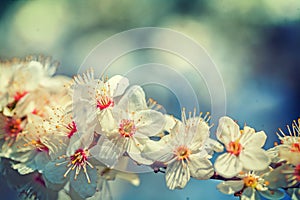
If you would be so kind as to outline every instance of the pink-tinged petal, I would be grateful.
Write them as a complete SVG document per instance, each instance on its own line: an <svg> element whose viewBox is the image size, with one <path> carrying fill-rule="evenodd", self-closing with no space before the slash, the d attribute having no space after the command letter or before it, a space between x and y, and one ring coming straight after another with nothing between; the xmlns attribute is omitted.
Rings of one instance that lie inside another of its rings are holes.
<svg viewBox="0 0 300 200"><path fill-rule="evenodd" d="M70 187L74 189L79 196L84 199L90 197L94 195L96 191L96 189L97 183L96 185L97 177L97 171L94 167L93 169L88 167L87 165L87 170L85 175L83 168L81 171L80 171L76 179L76 181L73 177L75 176L75 170L71 172L70 177ZM90 180L90 183L88 183L87 178L87 174Z"/></svg>
<svg viewBox="0 0 300 200"><path fill-rule="evenodd" d="M130 87L127 91L122 97L119 102L118 105L119 108L127 110L129 113L134 112L141 110L147 109L147 104L145 98L145 94L143 90L140 86L135 86L137 85Z"/></svg>
<svg viewBox="0 0 300 200"><path fill-rule="evenodd" d="M189 156L188 165L190 172L190 173L193 178L200 179L208 179L214 174L214 170L211 161L206 158L202 158L198 156L200 155L194 154Z"/></svg>
<svg viewBox="0 0 300 200"><path fill-rule="evenodd" d="M114 97L116 97L122 95L126 89L129 85L129 80L125 77L118 75L116 75L112 77L106 82L107 87L108 86L109 86L111 93L110 95Z"/></svg>
<svg viewBox="0 0 300 200"><path fill-rule="evenodd" d="M226 178L230 178L235 176L240 172L242 171L243 167L243 166L239 159L235 156L229 153L224 153L217 158L215 162L215 169L218 174Z"/></svg>
<svg viewBox="0 0 300 200"><path fill-rule="evenodd" d="M144 110L137 112L134 116L134 120L136 128L138 133L147 136L152 136L157 134L163 130L165 123L165 119L163 115L163 114L153 110Z"/></svg>
<svg viewBox="0 0 300 200"><path fill-rule="evenodd" d="M230 143L232 141L234 141L240 137L240 130L238 124L237 124L230 118L226 116L221 118L220 117L219 123L216 134L219 141L226 145Z"/></svg>
<svg viewBox="0 0 300 200"><path fill-rule="evenodd" d="M185 187L190 178L190 172L188 167L187 164L182 161L176 161L174 162L169 164L167 167L165 176L167 187L172 190L178 188L180 189Z"/></svg>
<svg viewBox="0 0 300 200"><path fill-rule="evenodd" d="M265 135L264 131L256 132L256 133L252 131L247 131L248 128L246 126L240 140L240 144L244 147L246 146L257 147L262 147L264 145L267 138L266 133ZM246 131L245 129L246 127Z"/></svg>
<svg viewBox="0 0 300 200"><path fill-rule="evenodd" d="M265 169L269 166L270 162L270 159L266 151L260 148L246 148L240 153L239 158L242 163L244 168L248 170L260 171Z"/></svg>
<svg viewBox="0 0 300 200"><path fill-rule="evenodd" d="M225 181L217 185L217 189L221 192L225 194L234 194L234 193L242 190L244 186L244 181L242 180L236 180L232 181Z"/></svg>

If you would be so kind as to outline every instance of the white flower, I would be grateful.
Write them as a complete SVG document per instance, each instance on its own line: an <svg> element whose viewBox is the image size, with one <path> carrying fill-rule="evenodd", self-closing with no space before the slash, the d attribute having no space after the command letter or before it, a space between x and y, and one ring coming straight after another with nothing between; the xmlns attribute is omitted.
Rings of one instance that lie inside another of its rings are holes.
<svg viewBox="0 0 300 200"><path fill-rule="evenodd" d="M53 62L50 57L37 56L30 56L25 59L16 61L14 60L9 62L9 67L5 66L3 67L0 63L0 67L1 77L3 73L3 75L7 77L3 78L4 81L4 86L0 90L0 111L4 106L12 107L27 94L35 90L39 87L43 87L46 80L51 79L56 70L57 66L57 62Z"/></svg>
<svg viewBox="0 0 300 200"><path fill-rule="evenodd" d="M165 120L163 114L147 108L144 91L140 86L133 86L128 90L113 109L111 114L103 115L100 121L102 129L102 135L98 142L98 150L95 149L94 155L99 159L110 167L115 165L124 153L126 153L134 160L139 163L148 164L148 160L142 158L140 155L141 150L145 141L149 140L149 136L153 136L161 132L165 124Z"/></svg>
<svg viewBox="0 0 300 200"><path fill-rule="evenodd" d="M266 169L270 163L270 159L265 150L262 149L267 137L263 131L257 132L253 129L247 126L243 127L245 129L240 131L239 127L233 120L228 117L222 117L219 121L219 125L217 131L217 136L218 140L222 142L225 146L227 152L219 156L215 162L215 169L217 173L224 177L228 178L236 176L243 168L247 170L253 170L258 171Z"/></svg>
<svg viewBox="0 0 300 200"><path fill-rule="evenodd" d="M72 88L74 108L74 116L75 120L78 123L82 122L87 123L93 122L98 124L97 119L101 119L106 113L110 114L111 110L110 110L116 103L118 96L122 95L129 84L128 79L122 76L118 75L112 77L108 80L103 81L99 79L95 79L93 70L91 69L82 75L78 75L74 77L74 83L71 88Z"/></svg>
<svg viewBox="0 0 300 200"><path fill-rule="evenodd" d="M1 120L0 123L0 145L2 149L0 155L9 158L11 153L15 152L14 145L19 139L19 136L26 127L28 123L28 115L35 115L41 117L41 121L44 120L48 120L50 114L49 111L51 106L62 104L70 104L70 98L64 94L67 90L63 89L55 93L54 92L50 92L42 88L39 88L27 94L19 100L11 107L4 107L3 111L0 115Z"/></svg>
<svg viewBox="0 0 300 200"><path fill-rule="evenodd" d="M66 134L60 134L57 129L57 128L52 126L48 121L37 115L29 114L28 117L28 123L26 127L23 132L19 134L19 138L15 145L16 145L17 149L9 156L12 160L21 162L12 165L13 168L18 170L20 174L27 174L37 170L40 172L42 172L45 166L51 159L55 159L59 153L61 153L67 146L68 138Z"/></svg>
<svg viewBox="0 0 300 200"><path fill-rule="evenodd" d="M83 144L80 140L70 142L69 146L72 146L68 150L66 155L62 155L59 159L48 163L45 167L44 176L50 188L54 187L55 185L59 185L64 186L69 180L70 184L71 190L74 193L71 195L78 196L78 194L80 198L86 198L90 197L94 195L96 191L97 183L96 183L98 178L97 171L92 163L92 159L89 148ZM64 158L64 161L59 160Z"/></svg>
<svg viewBox="0 0 300 200"><path fill-rule="evenodd" d="M241 195L241 199L244 200L261 200L260 196L263 196L264 198L271 199L280 199L284 197L284 192L281 191L277 189L272 189L268 188L269 182L264 179L264 176L266 172L256 172L258 173L251 172L247 172L249 173L241 174L237 177L241 179L239 180L235 180L225 181L217 185L217 187L222 193L229 194L236 194Z"/></svg>
<svg viewBox="0 0 300 200"><path fill-rule="evenodd" d="M160 162L167 166L165 178L166 179L166 183L169 189L184 188L189 180L191 176L198 179L209 179L213 175L214 171L211 163L208 158L210 158L205 149L205 144L209 137L209 127L205 119L199 117L195 117L195 112L193 117L189 116L189 119L186 119L185 111L183 108L182 115L182 122L178 121L175 126L170 132L170 135L164 136L159 142L149 141L146 145L142 155L155 162Z"/></svg>

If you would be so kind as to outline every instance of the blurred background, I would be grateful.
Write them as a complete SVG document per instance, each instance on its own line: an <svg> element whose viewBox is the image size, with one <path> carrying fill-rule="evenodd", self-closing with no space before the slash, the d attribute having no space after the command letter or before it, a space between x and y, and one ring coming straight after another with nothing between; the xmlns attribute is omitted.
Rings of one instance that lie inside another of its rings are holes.
<svg viewBox="0 0 300 200"><path fill-rule="evenodd" d="M23 57L30 54L42 54L50 56L61 63L57 73L71 76L75 75L86 57L93 48L101 42L117 33L138 27L162 27L171 29L186 35L197 42L206 50L218 69L223 79L227 97L226 104L226 114L236 120L241 125L247 124L258 130L264 130L269 137L265 147L270 148L277 139L276 132L279 127L283 128L293 120L300 117L300 108L298 104L300 97L299 83L300 73L300 1L296 0L265 0L251 1L229 0L212 1L206 0L171 0L167 1L153 0L114 1L104 0L93 0L87 1L73 0L53 1L49 0L37 1L16 1L1 1L0 6L0 59L9 59L15 57ZM191 180L184 190L169 191L165 185L164 177L160 174L141 174L141 186L135 187L121 181L117 181L111 184L114 199L209 199L236 199L231 196L223 195L215 189L216 181L201 181ZM204 112L210 111L211 105L209 93L206 86L201 77L193 76L194 72L192 67L177 56L149 49L137 51L121 57L110 66L109 75L128 72L131 68L147 63L161 63L172 67L187 79L196 93L199 105L194 105ZM167 112L176 116L180 116L180 104L169 90L160 88L156 86L144 86L148 96L153 97L166 108ZM5 180L1 180L0 194L7 194L9 199L16 199L15 194L6 187ZM169 77L170 82L176 82L175 78ZM145 73L145 77L152 76Z"/></svg>

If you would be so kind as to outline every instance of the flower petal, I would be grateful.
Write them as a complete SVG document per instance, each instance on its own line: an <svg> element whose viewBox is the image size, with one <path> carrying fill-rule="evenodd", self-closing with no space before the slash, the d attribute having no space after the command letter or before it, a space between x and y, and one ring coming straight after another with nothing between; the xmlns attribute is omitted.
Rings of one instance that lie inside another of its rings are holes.
<svg viewBox="0 0 300 200"><path fill-rule="evenodd" d="M165 163L171 160L174 156L173 152L173 148L168 144L168 142L170 135L166 135L168 136L164 136L161 140L157 141L154 141L150 140L146 143L142 152L142 156L143 156L148 159L150 159L154 162L157 161Z"/></svg>
<svg viewBox="0 0 300 200"><path fill-rule="evenodd" d="M245 127L244 130L244 132L241 137L240 142L242 146L263 147L262 146L264 145L267 138L267 137L264 131L256 132L256 133L252 131L247 131L251 128L247 127Z"/></svg>
<svg viewBox="0 0 300 200"><path fill-rule="evenodd" d="M260 197L256 194L256 190L251 187L247 187L243 192L242 195L241 200L260 200Z"/></svg>
<svg viewBox="0 0 300 200"><path fill-rule="evenodd" d="M93 147L90 150L91 155L105 164L110 167L112 167L117 163L119 159L124 153L127 147L127 145L128 141L124 138L120 137L117 137L112 140L110 140L104 136L101 136L97 144Z"/></svg>
<svg viewBox="0 0 300 200"><path fill-rule="evenodd" d="M267 190L265 191L259 191L259 194L262 196L267 199L271 199L274 200L278 199L278 200L283 198L285 195L283 191L277 190Z"/></svg>
<svg viewBox="0 0 300 200"><path fill-rule="evenodd" d="M188 127L188 133L187 131L189 141L187 141L187 143L189 147L192 151L196 151L200 148L202 147L209 137L209 127L207 123L205 121L201 120L203 118L194 118L196 119L192 121L196 121L195 123L187 124L186 127ZM186 122L188 123L191 119L190 119ZM193 136L191 137L189 137L189 136Z"/></svg>
<svg viewBox="0 0 300 200"><path fill-rule="evenodd" d="M147 109L147 104L145 98L145 94L143 90L140 86L135 85L135 86L130 87L128 91L123 95L118 104L118 107L127 110L129 113L141 110Z"/></svg>
<svg viewBox="0 0 300 200"><path fill-rule="evenodd" d="M129 80L125 77L118 75L116 75L112 77L106 82L106 85L109 85L111 93L110 95L114 97L122 95L127 87L129 86Z"/></svg>
<svg viewBox="0 0 300 200"><path fill-rule="evenodd" d="M165 176L167 187L172 190L176 189L177 188L184 188L189 180L190 178L190 173L189 169L185 163L180 161L176 161L172 163L170 163L167 167L167 168Z"/></svg>
<svg viewBox="0 0 300 200"><path fill-rule="evenodd" d="M46 152L39 152L36 156L34 160L35 160L36 169L40 171L43 171L46 165L50 162L50 158Z"/></svg>
<svg viewBox="0 0 300 200"><path fill-rule="evenodd" d="M127 152L128 154L135 162L139 164L150 165L153 163L151 160L146 158L141 155L141 146L142 146L140 142L135 138L131 138L130 142L128 143Z"/></svg>
<svg viewBox="0 0 300 200"><path fill-rule="evenodd" d="M114 130L117 126L117 124L112 112L111 108L106 108L108 109L102 110L104 111L99 114L101 115L98 115L98 120L101 126L102 130L103 131L108 134L114 131Z"/></svg>
<svg viewBox="0 0 300 200"><path fill-rule="evenodd" d="M226 145L230 143L232 141L234 141L240 137L240 130L238 124L237 124L230 118L226 116L225 116L221 118L220 117L219 123L216 134L218 139L219 140L224 144Z"/></svg>
<svg viewBox="0 0 300 200"><path fill-rule="evenodd" d="M213 151L218 152L222 152L224 150L224 146L220 143L217 141L210 138L209 137L205 144L205 147L204 147L207 152L212 155L213 153Z"/></svg>
<svg viewBox="0 0 300 200"><path fill-rule="evenodd" d="M31 161L23 163L12 164L12 168L16 170L21 174L19 175L24 175L34 172L36 169L36 167L33 160L31 160Z"/></svg>
<svg viewBox="0 0 300 200"><path fill-rule="evenodd" d="M67 180L68 179L64 178L64 175L67 169L65 166L66 165L61 165L57 166L56 163L57 162L49 162L45 167L45 169L43 173L43 175L47 180L48 181L53 184L64 184Z"/></svg>
<svg viewBox="0 0 300 200"><path fill-rule="evenodd" d="M189 156L188 166L192 177L198 179L208 179L214 174L214 170L211 161L206 158L200 158L199 155L195 154Z"/></svg>
<svg viewBox="0 0 300 200"><path fill-rule="evenodd" d="M217 173L226 178L230 178L235 176L240 172L242 171L243 166L239 159L235 156L229 153L224 153L217 158L215 162L215 169Z"/></svg>
<svg viewBox="0 0 300 200"><path fill-rule="evenodd" d="M135 124L137 128L137 132L143 135L148 136L152 136L157 134L163 130L165 123L165 119L163 115L163 114L153 110L144 110L136 113L136 115L134 115L134 120L136 124Z"/></svg>
<svg viewBox="0 0 300 200"><path fill-rule="evenodd" d="M242 163L244 168L248 170L252 170L259 171L266 169L269 165L270 163L270 159L266 151L260 148L246 148L240 153L239 158Z"/></svg>
<svg viewBox="0 0 300 200"><path fill-rule="evenodd" d="M235 180L231 181L224 181L217 185L217 189L221 192L225 194L234 194L234 193L242 190L244 186L244 184L243 180Z"/></svg>
<svg viewBox="0 0 300 200"><path fill-rule="evenodd" d="M88 168L86 173L87 173L90 179L90 183L88 183L86 175L82 169L79 173L76 180L73 178L74 176L75 171L73 171L70 175L72 178L70 178L70 187L72 187L81 198L86 198L90 197L94 195L96 191L97 171L94 167L94 169Z"/></svg>
<svg viewBox="0 0 300 200"><path fill-rule="evenodd" d="M293 170L293 168L288 165L285 164L273 170L264 177L265 180L269 182L268 188L272 189L276 189L282 187L288 187L288 182L286 178L286 174L281 172L288 170L294 171Z"/></svg>

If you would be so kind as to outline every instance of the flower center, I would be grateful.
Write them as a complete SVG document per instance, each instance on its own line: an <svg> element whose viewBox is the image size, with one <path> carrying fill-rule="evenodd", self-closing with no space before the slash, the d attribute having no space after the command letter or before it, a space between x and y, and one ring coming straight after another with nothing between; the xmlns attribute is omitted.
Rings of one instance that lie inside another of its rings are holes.
<svg viewBox="0 0 300 200"><path fill-rule="evenodd" d="M185 146L179 146L176 150L176 155L178 160L187 160L189 156L191 153L191 151Z"/></svg>
<svg viewBox="0 0 300 200"><path fill-rule="evenodd" d="M25 96L28 92L26 91L22 92L16 92L16 94L14 96L14 100L17 102Z"/></svg>
<svg viewBox="0 0 300 200"><path fill-rule="evenodd" d="M81 149L77 149L74 154L70 156L70 159L67 165L67 169L68 168L64 175L64 177L67 177L68 173L72 170L75 170L75 173L74 180L76 180L79 173L80 173L81 169L83 169L83 172L86 176L88 183L91 183L87 170L87 164L90 168L94 168L92 164L88 162L89 151L87 149L83 149L79 148ZM63 163L57 163L56 165L58 166L66 162L61 162ZM61 156L64 157L66 156Z"/></svg>
<svg viewBox="0 0 300 200"><path fill-rule="evenodd" d="M243 178L244 184L245 186L255 188L257 184L257 178L254 177L250 175L248 176L247 176Z"/></svg>
<svg viewBox="0 0 300 200"><path fill-rule="evenodd" d="M300 182L300 164L298 164L295 168L294 174L296 178L297 181Z"/></svg>
<svg viewBox="0 0 300 200"><path fill-rule="evenodd" d="M102 95L98 98L97 103L97 109L98 107L101 111L102 110L114 105L114 103L112 99L112 98L109 97L105 95Z"/></svg>
<svg viewBox="0 0 300 200"><path fill-rule="evenodd" d="M136 128L133 120L132 120L125 119L121 120L121 122L119 126L119 132L121 136L126 137L130 137L134 135L136 131Z"/></svg>
<svg viewBox="0 0 300 200"><path fill-rule="evenodd" d="M232 141L230 142L228 147L227 150L228 152L236 156L238 156L242 150L242 146L239 142L239 140L235 140L237 141Z"/></svg>
<svg viewBox="0 0 300 200"><path fill-rule="evenodd" d="M300 153L300 143L299 142L297 143L293 143L291 146L291 152L295 152Z"/></svg>
<svg viewBox="0 0 300 200"><path fill-rule="evenodd" d="M71 162L72 164L77 166L81 165L82 166L87 160L88 155L88 151L87 150L79 149L77 150L76 150L74 154L70 156Z"/></svg>
<svg viewBox="0 0 300 200"><path fill-rule="evenodd" d="M12 117L7 117L5 123L4 130L5 128L6 135L4 136L4 140L16 140L16 138L21 131L22 133L23 128L22 127L22 120L18 118L19 119L10 118Z"/></svg>
<svg viewBox="0 0 300 200"><path fill-rule="evenodd" d="M67 128L69 131L67 135L69 139L70 138L74 135L74 133L78 132L77 131L77 127L74 121L73 121L67 125Z"/></svg>

